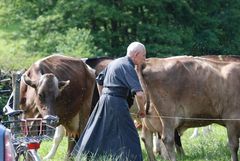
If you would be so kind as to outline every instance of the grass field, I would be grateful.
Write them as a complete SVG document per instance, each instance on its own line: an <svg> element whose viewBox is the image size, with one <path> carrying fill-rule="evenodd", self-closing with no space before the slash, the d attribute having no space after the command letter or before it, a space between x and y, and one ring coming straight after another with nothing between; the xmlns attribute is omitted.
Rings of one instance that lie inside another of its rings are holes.
<svg viewBox="0 0 240 161"><path fill-rule="evenodd" d="M186 155L183 157L177 156L179 161L225 161L230 160L230 154L227 142L227 137L225 128L222 127L218 125L213 125L213 132L209 133L207 136L203 136L201 128L199 132L200 136L194 139L189 139L194 129L190 129L185 132L182 137L182 142L184 150ZM64 155L66 151L67 145L67 140L65 137L63 141L60 145L56 155L52 161L59 161L64 160ZM51 142L45 142L41 147L41 148L39 152L41 156L43 156L47 154L50 150L51 146ZM148 161L148 160L144 145L142 143L142 150L144 158L144 161ZM158 161L163 161L160 156L156 156Z"/></svg>

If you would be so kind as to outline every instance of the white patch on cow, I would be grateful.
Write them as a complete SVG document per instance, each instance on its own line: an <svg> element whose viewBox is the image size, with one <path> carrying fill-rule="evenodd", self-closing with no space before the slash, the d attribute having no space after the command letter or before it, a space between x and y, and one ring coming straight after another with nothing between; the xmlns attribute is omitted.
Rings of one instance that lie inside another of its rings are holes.
<svg viewBox="0 0 240 161"><path fill-rule="evenodd" d="M78 131L79 129L79 120L80 122L79 117L79 113L72 118L70 126L71 126L74 131Z"/></svg>

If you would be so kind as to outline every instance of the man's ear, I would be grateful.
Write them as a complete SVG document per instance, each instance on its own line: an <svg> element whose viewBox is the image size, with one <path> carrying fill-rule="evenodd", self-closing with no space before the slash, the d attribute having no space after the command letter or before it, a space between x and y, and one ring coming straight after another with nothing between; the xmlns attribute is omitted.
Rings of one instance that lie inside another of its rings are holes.
<svg viewBox="0 0 240 161"><path fill-rule="evenodd" d="M139 54L139 52L136 52L134 55L136 58Z"/></svg>

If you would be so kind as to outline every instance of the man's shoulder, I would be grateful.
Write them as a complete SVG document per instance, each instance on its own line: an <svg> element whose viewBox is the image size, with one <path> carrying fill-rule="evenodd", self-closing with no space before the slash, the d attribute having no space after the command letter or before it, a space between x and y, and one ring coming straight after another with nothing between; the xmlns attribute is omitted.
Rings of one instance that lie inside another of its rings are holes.
<svg viewBox="0 0 240 161"><path fill-rule="evenodd" d="M124 61L128 60L128 57L126 56L122 57L120 57L114 60L117 61Z"/></svg>
<svg viewBox="0 0 240 161"><path fill-rule="evenodd" d="M126 57L122 57L115 59L112 63L112 64L117 65L123 65L128 64L128 58Z"/></svg>

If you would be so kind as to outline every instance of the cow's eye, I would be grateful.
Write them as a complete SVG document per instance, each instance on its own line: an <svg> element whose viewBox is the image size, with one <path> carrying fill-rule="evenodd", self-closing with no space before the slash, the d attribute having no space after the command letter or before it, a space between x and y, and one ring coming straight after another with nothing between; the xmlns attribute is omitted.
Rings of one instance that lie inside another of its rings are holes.
<svg viewBox="0 0 240 161"><path fill-rule="evenodd" d="M38 95L40 96L39 97L40 101L44 101L45 97L46 96L42 93Z"/></svg>

